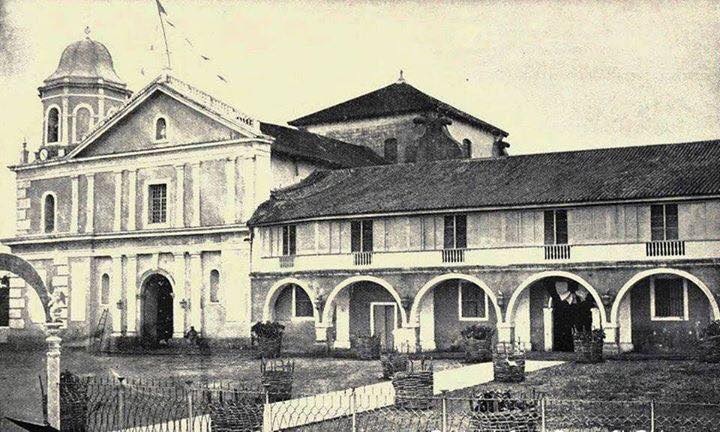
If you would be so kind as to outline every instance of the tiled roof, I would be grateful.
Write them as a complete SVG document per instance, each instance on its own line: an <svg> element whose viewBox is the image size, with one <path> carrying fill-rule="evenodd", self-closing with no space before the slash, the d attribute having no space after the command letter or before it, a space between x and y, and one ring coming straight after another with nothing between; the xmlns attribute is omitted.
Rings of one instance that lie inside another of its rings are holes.
<svg viewBox="0 0 720 432"><path fill-rule="evenodd" d="M256 225L323 217L386 213L434 211L440 210L538 205L557 205L624 200L720 195L720 140L710 141L525 155L496 158L451 160L412 164L389 165L316 172L299 184L274 193L272 198L259 207L250 223Z"/></svg>
<svg viewBox="0 0 720 432"><path fill-rule="evenodd" d="M401 114L420 112L431 110L440 110L450 117L458 118L481 128L507 137L507 132L426 94L405 82L398 82L388 86L294 120L288 123L294 126L304 126L316 124L338 122L356 119L362 119Z"/></svg>
<svg viewBox="0 0 720 432"><path fill-rule="evenodd" d="M266 123L260 123L260 129L263 134L275 137L272 147L272 151L281 153L298 158L315 160L329 164L333 167L352 167L383 164L385 160L368 148L352 144L288 127Z"/></svg>

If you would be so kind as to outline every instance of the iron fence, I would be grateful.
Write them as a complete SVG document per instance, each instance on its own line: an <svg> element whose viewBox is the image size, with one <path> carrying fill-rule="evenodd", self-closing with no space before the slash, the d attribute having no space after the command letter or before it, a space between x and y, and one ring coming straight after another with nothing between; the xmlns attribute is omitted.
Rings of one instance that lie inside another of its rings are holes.
<svg viewBox="0 0 720 432"><path fill-rule="evenodd" d="M276 401L259 385L240 386L236 383L195 383L176 381L129 380L120 378L81 378L64 374L61 378L61 430L77 432L248 432L252 431L371 432L511 432L543 432L548 431L581 432L640 431L707 432L720 430L720 404L637 400L587 400L557 399L534 393L487 397L487 393L478 396L468 392L444 393L430 397L396 399L392 386L387 382L351 389L314 395L295 395L293 399Z"/></svg>

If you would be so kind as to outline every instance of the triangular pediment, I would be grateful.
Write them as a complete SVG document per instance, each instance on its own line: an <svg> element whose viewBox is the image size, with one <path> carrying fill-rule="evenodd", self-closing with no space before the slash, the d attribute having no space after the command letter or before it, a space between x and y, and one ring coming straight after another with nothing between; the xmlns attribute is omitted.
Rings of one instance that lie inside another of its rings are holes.
<svg viewBox="0 0 720 432"><path fill-rule="evenodd" d="M214 98L176 79L165 78L164 82L156 80L130 100L122 109L99 124L80 145L69 154L68 158L82 158L150 150L194 144L225 141L237 139L258 137L262 135L259 129L259 122L253 120ZM160 118L165 120L165 139L157 136L157 125Z"/></svg>

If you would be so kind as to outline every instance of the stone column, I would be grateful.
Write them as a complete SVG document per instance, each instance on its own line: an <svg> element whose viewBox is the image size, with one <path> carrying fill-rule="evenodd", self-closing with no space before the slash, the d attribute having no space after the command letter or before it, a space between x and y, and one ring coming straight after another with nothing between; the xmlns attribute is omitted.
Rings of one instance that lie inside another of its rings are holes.
<svg viewBox="0 0 720 432"><path fill-rule="evenodd" d="M176 175L175 212L175 227L184 227L184 186L185 180L184 165L175 165Z"/></svg>
<svg viewBox="0 0 720 432"><path fill-rule="evenodd" d="M127 322L127 335L137 335L139 313L138 315L139 305L137 279L137 255L131 254L126 256L127 268L126 293L126 304L127 308L126 312Z"/></svg>
<svg viewBox="0 0 720 432"><path fill-rule="evenodd" d="M543 308L544 344L544 351L548 352L552 351L554 342L553 339L553 309L548 307Z"/></svg>
<svg viewBox="0 0 720 432"><path fill-rule="evenodd" d="M617 326L609 325L604 328L605 338L603 348L603 352L606 354L618 354L620 351L620 346L618 343L618 338L619 330Z"/></svg>
<svg viewBox="0 0 720 432"><path fill-rule="evenodd" d="M395 349L400 352L407 353L411 353L416 351L417 343L417 332L416 327L400 327L395 330L393 335L394 339Z"/></svg>
<svg viewBox="0 0 720 432"><path fill-rule="evenodd" d="M182 338L185 332L186 324L187 309L183 309L182 302L185 299L186 305L189 300L186 294L186 273L185 252L174 254L174 265L175 269L174 276L176 286L173 287L174 303L173 310L173 337L178 338Z"/></svg>
<svg viewBox="0 0 720 432"><path fill-rule="evenodd" d="M424 296L420 304L419 322L420 344L422 351L433 351L436 349L434 316L434 294L432 290L429 290Z"/></svg>
<svg viewBox="0 0 720 432"><path fill-rule="evenodd" d="M193 325L198 332L202 332L202 312L201 307L203 288L203 279L201 253L192 253L190 256L190 285L189 287L190 293L189 297L190 301L190 307L189 322L188 326Z"/></svg>
<svg viewBox="0 0 720 432"><path fill-rule="evenodd" d="M112 336L120 336L122 328L122 319L124 304L122 301L122 255L114 255L112 257L110 287L111 292L109 309L112 319Z"/></svg>
<svg viewBox="0 0 720 432"><path fill-rule="evenodd" d="M335 299L336 315L335 330L336 336L334 346L334 348L345 349L350 348L350 315L349 311L350 301L348 290L346 289L340 292Z"/></svg>
<svg viewBox="0 0 720 432"><path fill-rule="evenodd" d="M46 362L47 403L47 409L48 423L53 427L60 430L60 367L61 339L58 335L60 327L60 323L47 323L46 328L47 336L46 341L47 345Z"/></svg>
<svg viewBox="0 0 720 432"><path fill-rule="evenodd" d="M512 324L502 322L498 322L497 326L498 334L498 343L512 343L514 335L514 328Z"/></svg>
<svg viewBox="0 0 720 432"><path fill-rule="evenodd" d="M137 170L130 170L128 174L128 213L127 230L131 231L136 229L136 220L137 216L136 211L136 194Z"/></svg>

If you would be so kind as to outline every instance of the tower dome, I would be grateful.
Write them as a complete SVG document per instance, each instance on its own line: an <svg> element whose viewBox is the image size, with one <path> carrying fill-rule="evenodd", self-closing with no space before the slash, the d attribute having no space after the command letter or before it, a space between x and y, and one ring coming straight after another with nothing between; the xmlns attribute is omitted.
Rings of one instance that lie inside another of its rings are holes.
<svg viewBox="0 0 720 432"><path fill-rule="evenodd" d="M66 47L61 56L57 69L44 81L46 83L67 78L73 81L78 80L96 80L101 79L107 82L121 85L125 85L114 70L113 60L111 55L107 48L101 43L91 39L89 36L84 39L71 44Z"/></svg>

